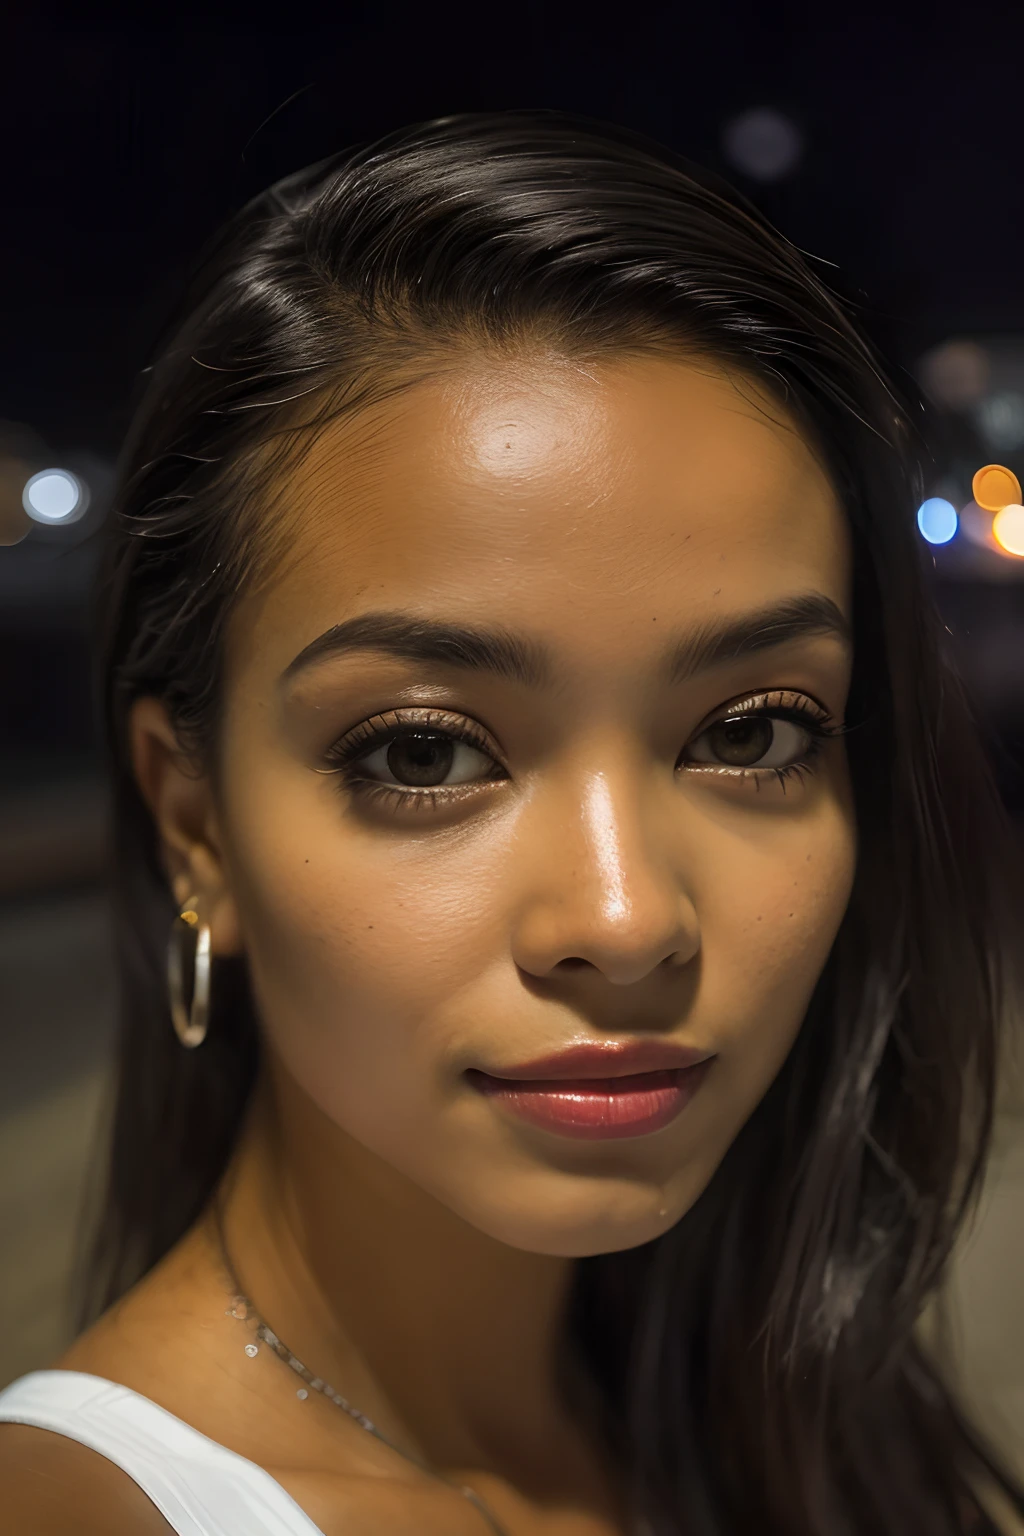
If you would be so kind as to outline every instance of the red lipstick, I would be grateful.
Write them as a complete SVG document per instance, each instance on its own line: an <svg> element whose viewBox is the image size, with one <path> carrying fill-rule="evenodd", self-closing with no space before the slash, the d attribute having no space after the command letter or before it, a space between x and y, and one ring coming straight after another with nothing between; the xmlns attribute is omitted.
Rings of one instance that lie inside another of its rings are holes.
<svg viewBox="0 0 1024 1536"><path fill-rule="evenodd" d="M519 1119L557 1134L585 1140L616 1139L650 1134L672 1122L699 1089L714 1058L710 1053L661 1041L634 1041L625 1043L583 1044L553 1055L493 1073L471 1068L466 1076L476 1090Z"/></svg>

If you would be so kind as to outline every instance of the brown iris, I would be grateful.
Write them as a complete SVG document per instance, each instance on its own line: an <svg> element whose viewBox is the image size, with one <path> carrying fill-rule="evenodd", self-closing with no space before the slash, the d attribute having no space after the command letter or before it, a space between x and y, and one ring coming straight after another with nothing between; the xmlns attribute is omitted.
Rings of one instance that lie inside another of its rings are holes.
<svg viewBox="0 0 1024 1536"><path fill-rule="evenodd" d="M406 733L392 741L386 752L387 767L399 782L407 785L434 786L441 784L451 771L456 743L450 737L435 733L411 733Z"/></svg>
<svg viewBox="0 0 1024 1536"><path fill-rule="evenodd" d="M712 725L704 733L715 756L720 762L736 767L755 766L773 745L774 731L772 721L761 716L737 716L724 719Z"/></svg>

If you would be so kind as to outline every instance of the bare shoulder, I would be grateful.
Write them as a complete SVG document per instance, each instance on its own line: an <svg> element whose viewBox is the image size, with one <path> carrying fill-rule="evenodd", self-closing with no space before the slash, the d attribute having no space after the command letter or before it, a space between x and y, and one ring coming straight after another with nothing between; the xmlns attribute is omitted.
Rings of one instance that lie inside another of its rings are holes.
<svg viewBox="0 0 1024 1536"><path fill-rule="evenodd" d="M108 1536L115 1531L124 1536L169 1536L171 1528L140 1488L117 1466L79 1443L51 1431L4 1422L0 1426L0 1485L3 1508L3 1530L13 1536Z"/></svg>

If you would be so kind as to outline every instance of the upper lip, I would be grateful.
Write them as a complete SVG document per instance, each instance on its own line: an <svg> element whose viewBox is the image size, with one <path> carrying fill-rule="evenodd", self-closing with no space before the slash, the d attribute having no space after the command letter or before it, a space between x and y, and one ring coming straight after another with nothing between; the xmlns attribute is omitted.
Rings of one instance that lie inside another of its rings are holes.
<svg viewBox="0 0 1024 1536"><path fill-rule="evenodd" d="M580 1043L544 1057L511 1067L488 1071L485 1075L512 1080L570 1080L603 1079L691 1067L712 1057L713 1052L662 1040L636 1040L627 1042Z"/></svg>

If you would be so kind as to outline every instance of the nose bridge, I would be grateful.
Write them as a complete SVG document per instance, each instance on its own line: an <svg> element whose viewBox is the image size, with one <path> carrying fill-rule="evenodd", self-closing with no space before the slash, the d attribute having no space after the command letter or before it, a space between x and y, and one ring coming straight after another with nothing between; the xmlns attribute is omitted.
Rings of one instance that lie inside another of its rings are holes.
<svg viewBox="0 0 1024 1536"><path fill-rule="evenodd" d="M638 883L651 879L651 873L646 867L648 850L637 795L633 804L627 774L597 770L587 775L579 805L579 829L585 876L591 876L605 921L627 922L631 907L636 904Z"/></svg>
<svg viewBox="0 0 1024 1536"><path fill-rule="evenodd" d="M536 878L531 882L532 897L524 928L534 970L546 971L563 959L584 959L620 982L637 979L665 959L674 958L679 964L692 957L699 944L696 914L681 871L673 862L672 841L659 823L658 806L663 790L635 751L585 752L559 774L539 818Z"/></svg>

